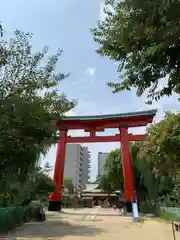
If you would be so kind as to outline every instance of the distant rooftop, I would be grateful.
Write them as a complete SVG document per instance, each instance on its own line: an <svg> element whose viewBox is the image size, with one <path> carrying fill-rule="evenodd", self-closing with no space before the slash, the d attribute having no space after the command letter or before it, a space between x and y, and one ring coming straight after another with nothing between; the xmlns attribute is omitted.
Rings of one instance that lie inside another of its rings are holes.
<svg viewBox="0 0 180 240"><path fill-rule="evenodd" d="M152 109L154 110L143 111L133 112L123 113L115 114L99 115L80 116L65 116L60 119L62 120L81 120L86 121L95 120L110 119L114 119L134 117L145 116L155 116L157 111L157 109Z"/></svg>
<svg viewBox="0 0 180 240"><path fill-rule="evenodd" d="M100 185L99 184L91 183L87 184L86 183L86 187L84 191L91 192L95 190L96 189L98 189L96 188Z"/></svg>

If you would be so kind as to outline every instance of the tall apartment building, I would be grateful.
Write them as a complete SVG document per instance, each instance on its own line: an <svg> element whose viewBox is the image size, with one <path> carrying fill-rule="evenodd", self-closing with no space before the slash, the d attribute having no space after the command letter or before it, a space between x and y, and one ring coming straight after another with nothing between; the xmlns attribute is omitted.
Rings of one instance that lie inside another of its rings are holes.
<svg viewBox="0 0 180 240"><path fill-rule="evenodd" d="M104 174L104 166L106 162L107 156L108 158L109 153L98 152L98 175L101 176Z"/></svg>
<svg viewBox="0 0 180 240"><path fill-rule="evenodd" d="M90 155L87 147L83 147L79 144L67 144L65 161L64 174L64 178L71 178L73 184L76 189L82 189L84 186L85 183L86 185L88 181L89 171L89 163Z"/></svg>
<svg viewBox="0 0 180 240"><path fill-rule="evenodd" d="M88 147L83 147L83 155L82 170L81 179L82 189L85 189L86 188L86 184L87 184L90 178L90 169L91 167L90 162L91 164L90 157L90 150L89 152Z"/></svg>

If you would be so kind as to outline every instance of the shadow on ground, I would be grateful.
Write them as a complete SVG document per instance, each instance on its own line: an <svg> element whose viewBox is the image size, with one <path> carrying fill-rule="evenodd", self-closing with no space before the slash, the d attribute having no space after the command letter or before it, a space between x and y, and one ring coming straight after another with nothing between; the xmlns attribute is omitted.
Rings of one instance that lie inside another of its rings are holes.
<svg viewBox="0 0 180 240"><path fill-rule="evenodd" d="M18 228L9 234L9 237L14 240L20 238L46 238L46 239L55 237L72 236L94 236L99 234L103 232L103 230L95 227L96 226L78 225L72 224L66 221L60 221L52 220L44 223L33 223L25 224L22 226Z"/></svg>

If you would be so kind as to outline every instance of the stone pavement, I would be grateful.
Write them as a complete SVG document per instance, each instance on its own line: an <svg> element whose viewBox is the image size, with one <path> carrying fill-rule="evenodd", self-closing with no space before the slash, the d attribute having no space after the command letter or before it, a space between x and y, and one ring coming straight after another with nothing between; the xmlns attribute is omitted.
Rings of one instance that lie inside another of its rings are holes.
<svg viewBox="0 0 180 240"><path fill-rule="evenodd" d="M65 210L65 213L47 213L47 221L44 223L29 223L22 226L11 232L7 237L12 240L16 240L20 239L27 240L84 240L120 240L118 239L125 240L137 240L141 239L150 240L169 240L173 239L171 224L158 220L151 218L147 219L140 223L133 223L131 217L119 216L119 212L112 209L106 209L96 208L90 209L84 208L86 209L79 209L75 210L71 209ZM180 240L180 234L178 231L176 234L177 240ZM5 239L5 236L2 237Z"/></svg>

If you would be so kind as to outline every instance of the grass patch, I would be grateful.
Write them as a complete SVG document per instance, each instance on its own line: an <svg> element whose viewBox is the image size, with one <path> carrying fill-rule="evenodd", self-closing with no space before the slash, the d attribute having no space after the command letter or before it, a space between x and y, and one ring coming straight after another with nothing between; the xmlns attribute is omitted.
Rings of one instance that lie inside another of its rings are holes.
<svg viewBox="0 0 180 240"><path fill-rule="evenodd" d="M160 218L165 220L168 221L176 221L180 222L180 217L178 216L174 213L166 212L167 211L162 211L160 214Z"/></svg>

